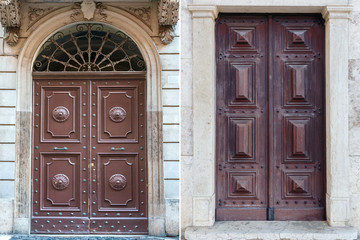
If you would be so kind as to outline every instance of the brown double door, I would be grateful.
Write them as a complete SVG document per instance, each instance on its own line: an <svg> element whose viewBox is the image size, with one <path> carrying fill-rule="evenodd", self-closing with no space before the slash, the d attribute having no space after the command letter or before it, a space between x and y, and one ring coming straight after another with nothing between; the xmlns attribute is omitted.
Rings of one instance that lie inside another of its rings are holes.
<svg viewBox="0 0 360 240"><path fill-rule="evenodd" d="M146 85L144 73L125 74L77 73L64 73L42 74L34 74L33 113L32 207L31 233L88 233L97 234L101 233L144 234L148 233L146 146Z"/></svg>
<svg viewBox="0 0 360 240"><path fill-rule="evenodd" d="M217 179L216 220L323 220L325 216L325 142L324 85L325 81L324 70L324 26L320 15L301 15L297 16L281 15L228 15L224 14L219 16L216 24L217 88L217 160L216 171Z"/></svg>

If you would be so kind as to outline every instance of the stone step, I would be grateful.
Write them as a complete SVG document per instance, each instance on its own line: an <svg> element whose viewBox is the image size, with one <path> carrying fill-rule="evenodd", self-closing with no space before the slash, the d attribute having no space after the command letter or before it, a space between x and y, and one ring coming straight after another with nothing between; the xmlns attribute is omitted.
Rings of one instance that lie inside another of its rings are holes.
<svg viewBox="0 0 360 240"><path fill-rule="evenodd" d="M190 240L353 240L358 238L356 229L352 227L330 227L325 221L223 221L217 222L211 227L190 227L185 230L185 239Z"/></svg>
<svg viewBox="0 0 360 240"><path fill-rule="evenodd" d="M28 235L0 235L0 240L178 240L178 237L164 237L144 236L50 236Z"/></svg>

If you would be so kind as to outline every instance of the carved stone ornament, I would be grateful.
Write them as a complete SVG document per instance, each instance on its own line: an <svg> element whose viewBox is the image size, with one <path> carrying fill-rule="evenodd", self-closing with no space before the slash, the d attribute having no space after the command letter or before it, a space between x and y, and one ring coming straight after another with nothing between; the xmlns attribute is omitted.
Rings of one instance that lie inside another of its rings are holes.
<svg viewBox="0 0 360 240"><path fill-rule="evenodd" d="M28 25L28 29L32 26L43 17L56 9L55 7L49 7L45 8L37 7L29 7L28 10L28 18L29 22Z"/></svg>
<svg viewBox="0 0 360 240"><path fill-rule="evenodd" d="M179 1L177 0L159 0L159 25L176 25L177 21L178 23L179 5Z"/></svg>
<svg viewBox="0 0 360 240"><path fill-rule="evenodd" d="M54 120L58 122L62 122L66 121L69 117L70 115L69 111L66 107L62 106L59 106L55 108L52 113Z"/></svg>
<svg viewBox="0 0 360 240"><path fill-rule="evenodd" d="M126 117L127 113L124 108L120 107L115 107L111 108L109 112L109 116L111 120L118 123L119 122L123 121Z"/></svg>
<svg viewBox="0 0 360 240"><path fill-rule="evenodd" d="M92 0L84 0L83 2L79 3L74 3L73 10L73 12L70 17L71 18L73 22L79 21L86 20L90 21L95 20L103 22L107 22L107 15L103 12L106 8L102 3L96 2Z"/></svg>
<svg viewBox="0 0 360 240"><path fill-rule="evenodd" d="M140 19L141 21L149 27L151 27L151 7L140 7L136 8L132 7L120 7L129 13Z"/></svg>
<svg viewBox="0 0 360 240"><path fill-rule="evenodd" d="M17 27L7 27L6 29L5 36L5 40L9 46L14 46L18 43L19 37L19 33L20 29Z"/></svg>
<svg viewBox="0 0 360 240"><path fill-rule="evenodd" d="M20 8L18 0L6 1L5 2L4 0L0 2L0 12L1 18L0 18L2 26L5 27L5 39L7 43L11 46L13 46L17 44L19 38L20 16Z"/></svg>
<svg viewBox="0 0 360 240"><path fill-rule="evenodd" d="M179 9L179 1L177 0L159 0L159 13L158 17L160 27L159 29L159 33L161 41L165 44L170 44L173 40L175 35L174 31L174 27L177 23L178 21Z"/></svg>
<svg viewBox="0 0 360 240"><path fill-rule="evenodd" d="M159 29L159 34L161 41L165 44L170 44L173 40L175 36L174 26L170 25L166 25L168 26L160 26Z"/></svg>
<svg viewBox="0 0 360 240"><path fill-rule="evenodd" d="M125 188L127 183L127 181L126 177L121 174L113 174L109 179L109 183L110 187L116 191L119 191Z"/></svg>
<svg viewBox="0 0 360 240"><path fill-rule="evenodd" d="M69 185L69 178L64 174L56 174L52 179L52 184L54 188L58 190L62 190L66 189Z"/></svg>

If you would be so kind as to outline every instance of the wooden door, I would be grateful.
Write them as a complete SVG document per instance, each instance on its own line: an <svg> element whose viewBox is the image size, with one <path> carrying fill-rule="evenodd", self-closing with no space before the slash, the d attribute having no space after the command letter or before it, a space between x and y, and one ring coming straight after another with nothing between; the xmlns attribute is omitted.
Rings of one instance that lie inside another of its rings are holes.
<svg viewBox="0 0 360 240"><path fill-rule="evenodd" d="M325 186L325 170L324 69L324 28L320 15L301 15L297 16L279 15L241 15L221 14L216 23L217 84L217 197L216 220L323 220L325 216L324 200Z"/></svg>
<svg viewBox="0 0 360 240"><path fill-rule="evenodd" d="M148 233L147 208L146 127L146 87L144 74L65 74L34 74L33 163L33 188L32 233L105 233L144 234Z"/></svg>

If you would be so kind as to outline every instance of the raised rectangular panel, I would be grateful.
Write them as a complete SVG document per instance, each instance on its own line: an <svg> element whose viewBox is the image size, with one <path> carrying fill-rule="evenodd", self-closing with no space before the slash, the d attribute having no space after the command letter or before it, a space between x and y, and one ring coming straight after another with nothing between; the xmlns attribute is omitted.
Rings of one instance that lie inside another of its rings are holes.
<svg viewBox="0 0 360 240"><path fill-rule="evenodd" d="M99 143L106 142L118 143L127 142L137 142L139 137L138 134L139 130L138 121L139 116L138 103L138 98L139 90L137 86L129 85L128 86L120 85L119 86L105 87L98 87L98 117L98 123L99 127L98 129ZM144 112L140 113L145 116Z"/></svg>
<svg viewBox="0 0 360 240"><path fill-rule="evenodd" d="M306 89L305 82L305 68L308 66L290 66L291 70L290 69L292 78L291 80L292 86L292 98L298 100L304 100L306 99L305 92L305 87Z"/></svg>
<svg viewBox="0 0 360 240"><path fill-rule="evenodd" d="M36 185L40 181L40 211L80 211L80 205L81 179L80 154L68 153L42 153L40 156L41 165L40 170L40 178L38 181L35 175L34 179Z"/></svg>
<svg viewBox="0 0 360 240"><path fill-rule="evenodd" d="M229 90L231 94L226 94L229 102L229 106L254 106L256 103L256 87L255 71L256 63L249 61L243 62L230 63L231 73L231 78L229 78Z"/></svg>
<svg viewBox="0 0 360 240"><path fill-rule="evenodd" d="M239 66L234 66L236 69L236 81L236 85L235 92L236 90L236 95L235 95L237 100L241 100L249 102L253 101L252 100L253 95L252 86L252 79L253 81L252 74L252 65L243 65L241 66L237 65Z"/></svg>
<svg viewBox="0 0 360 240"><path fill-rule="evenodd" d="M295 107L299 106L308 107L313 107L315 103L313 103L314 96L315 92L315 88L311 85L313 81L311 73L311 65L314 63L311 61L288 61L284 63L285 73L283 85L284 89L283 104L286 107Z"/></svg>
<svg viewBox="0 0 360 240"><path fill-rule="evenodd" d="M309 34L309 29L312 27L298 26L285 26L284 29L285 33L284 35L286 39L285 40L285 52L287 51L291 51L312 52L312 49L308 46L310 46L310 42L311 40ZM285 24L287 23L282 23ZM287 24L290 25L292 24Z"/></svg>
<svg viewBox="0 0 360 240"><path fill-rule="evenodd" d="M227 197L230 198L234 198L234 197L238 198L240 197L249 198L253 199L257 197L256 190L256 179L257 175L256 172L246 171L237 172L235 171L231 171L226 174L228 174L227 183L227 193L228 191Z"/></svg>
<svg viewBox="0 0 360 240"><path fill-rule="evenodd" d="M36 108L34 115L39 116L34 118L36 122L39 117L41 119L40 125L41 142L80 142L81 121L80 119L81 113L80 108L81 102L80 95L81 87L45 87L41 86L41 112L39 113Z"/></svg>
<svg viewBox="0 0 360 240"><path fill-rule="evenodd" d="M309 170L289 171L284 171L282 175L282 187L283 185L282 197L283 199L310 198L314 198L314 184L315 182L313 178L313 171L315 170L310 169Z"/></svg>
<svg viewBox="0 0 360 240"><path fill-rule="evenodd" d="M252 51L250 52L256 51L256 27L246 27L234 26L230 26L229 29L229 50L234 51Z"/></svg>
<svg viewBox="0 0 360 240"><path fill-rule="evenodd" d="M313 128L313 124L314 118L304 116L290 117L289 116L284 118L285 124L285 135L286 157L285 161L311 161L310 151L311 147L311 139L310 135Z"/></svg>
<svg viewBox="0 0 360 240"><path fill-rule="evenodd" d="M105 154L99 153L98 156L98 173L99 189L97 190L98 196L98 211L139 211L139 197L140 191L146 192L145 179L138 179L139 172L138 163L139 159L137 154Z"/></svg>
<svg viewBox="0 0 360 240"><path fill-rule="evenodd" d="M230 137L229 141L232 154L232 159L244 160L249 161L254 161L255 146L254 142L256 137L255 128L255 118L231 118L229 126L230 126L229 133Z"/></svg>
<svg viewBox="0 0 360 240"><path fill-rule="evenodd" d="M306 155L306 122L294 122L292 123L293 137L293 150L292 154L295 155Z"/></svg>

